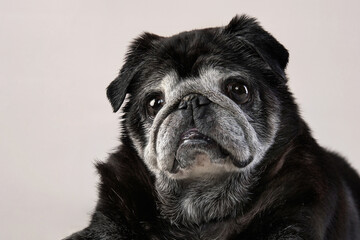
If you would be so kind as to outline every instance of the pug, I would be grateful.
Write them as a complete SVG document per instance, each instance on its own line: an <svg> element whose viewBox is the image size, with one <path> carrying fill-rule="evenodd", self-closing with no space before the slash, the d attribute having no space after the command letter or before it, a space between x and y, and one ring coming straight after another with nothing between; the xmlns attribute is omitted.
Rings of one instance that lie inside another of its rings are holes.
<svg viewBox="0 0 360 240"><path fill-rule="evenodd" d="M66 239L236 239L246 240L305 239L349 240L360 239L360 177L342 157L319 146L312 136L308 126L301 117L293 97L288 87L285 71L289 55L287 50L253 18L244 15L234 17L227 26L189 31L169 37L163 37L149 33L142 34L131 45L119 75L107 88L107 96L115 113L122 107L121 126L121 146L103 163L98 163L97 168L100 174L99 199L90 224L87 228L72 235Z"/></svg>

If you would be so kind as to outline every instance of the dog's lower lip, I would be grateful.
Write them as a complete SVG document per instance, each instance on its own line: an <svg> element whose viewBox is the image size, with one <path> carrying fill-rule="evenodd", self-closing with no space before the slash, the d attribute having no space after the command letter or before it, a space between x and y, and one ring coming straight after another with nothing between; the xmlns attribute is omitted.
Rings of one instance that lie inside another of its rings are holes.
<svg viewBox="0 0 360 240"><path fill-rule="evenodd" d="M179 147L184 146L186 146L186 148L196 148L207 149L210 151L219 151L222 156L223 159L227 158L230 154L227 150L226 150L219 144L215 141L209 137L198 132L197 129L190 129L183 134L179 144ZM172 165L170 170L167 171L172 174L178 174L181 169L185 169L188 165L187 165L180 161L175 157L173 161L173 165ZM216 161L212 163L216 164Z"/></svg>
<svg viewBox="0 0 360 240"><path fill-rule="evenodd" d="M199 132L200 131L196 128L192 128L186 131L182 134L180 139L179 146L183 144L195 144L193 145L200 144L205 144L209 146L210 147L218 147L220 150L221 154L225 155L223 156L228 156L230 155L228 151L226 150L219 144L214 140L211 138Z"/></svg>
<svg viewBox="0 0 360 240"><path fill-rule="evenodd" d="M192 128L183 133L181 137L181 141L180 144L190 141L194 141L195 142L200 141L204 141L210 143L208 144L212 144L216 142L215 141L209 137L199 132L200 131L196 128Z"/></svg>
<svg viewBox="0 0 360 240"><path fill-rule="evenodd" d="M215 142L211 139L204 139L196 138L194 139L186 139L181 141L181 144L207 144L211 145Z"/></svg>

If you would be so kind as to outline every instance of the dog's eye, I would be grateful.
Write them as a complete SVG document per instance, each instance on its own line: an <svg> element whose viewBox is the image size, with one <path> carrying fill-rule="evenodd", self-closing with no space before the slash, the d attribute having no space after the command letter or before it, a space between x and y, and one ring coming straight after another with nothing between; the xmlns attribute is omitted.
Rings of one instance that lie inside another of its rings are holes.
<svg viewBox="0 0 360 240"><path fill-rule="evenodd" d="M149 116L153 118L163 106L165 103L165 101L163 95L160 94L158 95L153 96L148 100L147 105L147 111Z"/></svg>
<svg viewBox="0 0 360 240"><path fill-rule="evenodd" d="M249 101L250 97L249 91L247 86L242 83L235 81L230 81L232 80L228 81L225 87L225 89L227 96L231 98L232 100L238 104L243 104Z"/></svg>

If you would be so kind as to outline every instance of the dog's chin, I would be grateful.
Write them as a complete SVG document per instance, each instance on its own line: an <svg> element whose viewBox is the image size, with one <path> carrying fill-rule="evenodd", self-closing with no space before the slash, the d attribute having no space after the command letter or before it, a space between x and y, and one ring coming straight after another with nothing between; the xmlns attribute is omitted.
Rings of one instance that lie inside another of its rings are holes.
<svg viewBox="0 0 360 240"><path fill-rule="evenodd" d="M200 133L195 130L191 129L183 135L178 146L172 168L168 173L171 178L180 179L188 178L191 179L202 178L212 178L233 172L237 172L242 168L229 152L228 152L219 144L212 139Z"/></svg>

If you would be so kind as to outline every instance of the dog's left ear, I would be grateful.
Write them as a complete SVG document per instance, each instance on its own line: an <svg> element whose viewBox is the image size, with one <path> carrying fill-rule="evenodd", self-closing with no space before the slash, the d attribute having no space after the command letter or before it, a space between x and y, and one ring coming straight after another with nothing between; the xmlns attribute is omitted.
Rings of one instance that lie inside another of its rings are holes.
<svg viewBox="0 0 360 240"><path fill-rule="evenodd" d="M132 80L136 77L136 74L142 66L144 62L144 58L147 53L154 47L154 43L162 37L149 33L144 33L133 42L130 46L125 61L125 63L121 69L119 74L117 78L111 82L107 89L107 96L112 106L114 112L117 112L120 108L124 100L130 84Z"/></svg>
<svg viewBox="0 0 360 240"><path fill-rule="evenodd" d="M269 66L273 71L286 81L285 70L286 66L288 62L289 54L285 47L281 44L270 34L266 31L257 23L256 19L249 17L245 15L241 15L233 18L229 24L225 27L224 32L226 34L233 34L237 37L255 50L260 56Z"/></svg>

